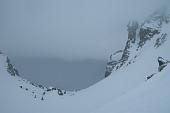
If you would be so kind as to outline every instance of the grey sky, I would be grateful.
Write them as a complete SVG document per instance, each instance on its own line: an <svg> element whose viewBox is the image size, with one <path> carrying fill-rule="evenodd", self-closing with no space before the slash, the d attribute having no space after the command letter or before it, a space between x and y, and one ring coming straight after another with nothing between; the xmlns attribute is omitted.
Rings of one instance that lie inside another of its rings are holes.
<svg viewBox="0 0 170 113"><path fill-rule="evenodd" d="M142 20L150 14L155 10L163 5L168 0L0 0L0 49L4 51L10 56L29 57L29 56L34 57L44 56L45 57L59 57L67 59L85 58L106 59L109 54L124 46L125 41L127 37L126 26L129 20L133 19Z"/></svg>

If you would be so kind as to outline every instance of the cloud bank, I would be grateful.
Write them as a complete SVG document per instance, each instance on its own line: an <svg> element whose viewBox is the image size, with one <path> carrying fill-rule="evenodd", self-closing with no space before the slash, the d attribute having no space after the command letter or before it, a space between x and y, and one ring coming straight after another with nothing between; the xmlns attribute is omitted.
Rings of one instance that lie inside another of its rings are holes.
<svg viewBox="0 0 170 113"><path fill-rule="evenodd" d="M4 51L11 56L22 57L58 57L66 59L82 59L86 58L103 59L107 59L108 55L118 49L122 49L124 43L127 38L126 26L129 20L134 19L141 21L157 9L163 6L168 0L101 0L49 0L51 1L43 0L0 0L0 49Z"/></svg>

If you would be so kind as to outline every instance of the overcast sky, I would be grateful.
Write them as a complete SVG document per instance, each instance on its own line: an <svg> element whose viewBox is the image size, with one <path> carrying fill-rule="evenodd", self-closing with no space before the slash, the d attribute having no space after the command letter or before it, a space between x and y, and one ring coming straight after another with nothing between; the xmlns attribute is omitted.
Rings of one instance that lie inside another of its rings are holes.
<svg viewBox="0 0 170 113"><path fill-rule="evenodd" d="M128 21L133 19L141 20L145 18L163 5L164 5L166 0L0 0L0 49L2 50L10 56L27 57L58 57L66 59L78 59L86 58L103 59L107 59L110 54L118 49L122 49L124 45L127 38L127 34L126 27Z"/></svg>

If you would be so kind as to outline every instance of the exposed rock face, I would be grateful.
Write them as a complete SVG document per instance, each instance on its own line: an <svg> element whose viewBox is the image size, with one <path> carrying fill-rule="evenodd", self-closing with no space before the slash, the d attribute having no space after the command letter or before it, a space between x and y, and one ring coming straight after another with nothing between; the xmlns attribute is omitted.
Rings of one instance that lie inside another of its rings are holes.
<svg viewBox="0 0 170 113"><path fill-rule="evenodd" d="M158 57L158 64L159 62L158 72L162 71L168 64L169 62L170 64L170 61L166 60L161 57Z"/></svg>
<svg viewBox="0 0 170 113"><path fill-rule="evenodd" d="M134 63L136 58L137 58L145 44L153 39L154 39L155 43L153 46L153 47L157 48L163 44L167 39L167 34L161 31L162 26L167 23L170 22L170 15L165 14L165 13L156 12L147 19L140 25L139 24L137 21L132 21L127 25L128 29L127 28L128 34L128 39L125 46L124 50L120 51L122 52L116 52L116 53L111 55L106 67L105 76L105 77L109 76L112 72L117 70L124 66L128 66L129 64ZM116 59L114 59L114 56L118 53L120 57Z"/></svg>
<svg viewBox="0 0 170 113"><path fill-rule="evenodd" d="M10 72L11 76L19 76L19 73L17 69L15 68L14 67L11 63L8 57L7 56L7 61L6 59L7 65L7 70L9 74Z"/></svg>
<svg viewBox="0 0 170 113"><path fill-rule="evenodd" d="M165 13L161 13L160 15L160 12L156 12L146 20L144 22L141 26L139 33L140 38L139 47L141 47L145 44L147 40L152 40L150 39L154 37L154 35L159 34L160 34L162 25L165 23L168 23L169 21L169 16L164 14ZM163 34L165 37L163 38L167 37L165 36L167 35Z"/></svg>
<svg viewBox="0 0 170 113"><path fill-rule="evenodd" d="M137 30L139 26L138 22L134 21L131 22L127 25L128 29L128 40L127 40L125 48L123 52L121 60L123 64L127 61L130 55L130 48L132 48L135 43L137 38L135 37L137 37L136 34Z"/></svg>
<svg viewBox="0 0 170 113"><path fill-rule="evenodd" d="M123 50L120 50L118 51L113 54L111 54L108 62L106 68L105 77L109 76L111 73L113 69L118 69L118 64L122 63L121 62L121 57L123 53Z"/></svg>
<svg viewBox="0 0 170 113"><path fill-rule="evenodd" d="M116 52L109 57L113 57L112 59L110 58L110 59L107 64L106 68L105 77L109 76L113 70L116 70L123 66L125 64L129 57L130 53L129 49L131 48L136 41L136 33L139 26L138 22L136 21L132 21L127 25L128 29L128 39L126 43L126 45L124 49L125 50L120 50ZM112 56L116 56L117 54L121 54L119 59L114 59L114 57Z"/></svg>
<svg viewBox="0 0 170 113"><path fill-rule="evenodd" d="M163 33L160 38L157 39L155 44L154 47L157 48L163 44L167 39L167 34L165 33Z"/></svg>

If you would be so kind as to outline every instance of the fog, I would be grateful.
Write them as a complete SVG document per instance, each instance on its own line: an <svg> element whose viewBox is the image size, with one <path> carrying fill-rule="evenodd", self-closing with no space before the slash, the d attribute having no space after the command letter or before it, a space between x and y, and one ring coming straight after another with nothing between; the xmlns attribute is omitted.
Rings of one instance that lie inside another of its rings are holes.
<svg viewBox="0 0 170 113"><path fill-rule="evenodd" d="M127 37L126 26L129 20L134 19L141 21L149 15L154 11L164 5L166 0L100 0L49 0L51 1L43 0L1 0L0 3L0 49L6 53L11 56L20 57L58 57L71 60L74 59L82 59L86 58L101 59L107 59L110 53L122 48L124 44Z"/></svg>
<svg viewBox="0 0 170 113"><path fill-rule="evenodd" d="M12 60L12 62L19 71L20 75L26 79L36 83L41 84L48 87L51 86L67 90L77 90L86 88L90 86L104 78L104 74L106 63L106 61L90 59L83 60L67 61L57 58L11 58Z"/></svg>
<svg viewBox="0 0 170 113"><path fill-rule="evenodd" d="M127 36L127 30L126 26L130 20L135 20L142 21L156 10L167 4L169 0L0 0L0 49L9 56L23 77L29 80L48 86L53 86L69 90L85 88L95 83L103 78L105 69L106 61L110 54L124 47Z"/></svg>

